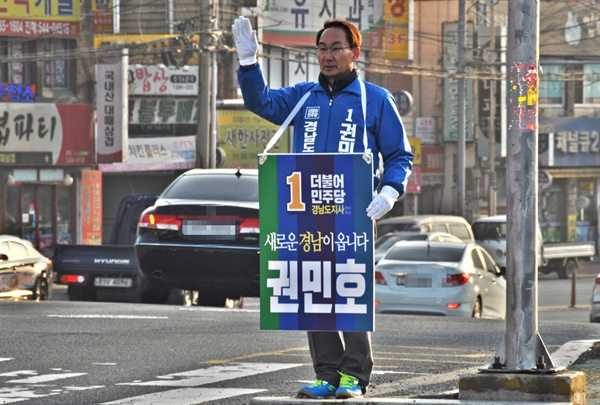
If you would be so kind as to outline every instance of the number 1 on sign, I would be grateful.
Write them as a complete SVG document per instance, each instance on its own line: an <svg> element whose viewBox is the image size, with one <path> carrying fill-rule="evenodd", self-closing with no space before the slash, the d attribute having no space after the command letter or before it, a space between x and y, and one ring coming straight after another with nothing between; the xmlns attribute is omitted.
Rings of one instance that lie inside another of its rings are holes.
<svg viewBox="0 0 600 405"><path fill-rule="evenodd" d="M286 182L290 187L290 200L287 204L287 211L305 211L305 205L302 201L301 175L301 172L293 172L292 174L286 177Z"/></svg>

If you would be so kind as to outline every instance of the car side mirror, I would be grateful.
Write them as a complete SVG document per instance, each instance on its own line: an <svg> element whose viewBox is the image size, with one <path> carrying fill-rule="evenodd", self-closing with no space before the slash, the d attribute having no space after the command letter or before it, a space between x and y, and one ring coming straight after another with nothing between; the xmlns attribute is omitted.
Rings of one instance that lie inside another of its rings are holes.
<svg viewBox="0 0 600 405"><path fill-rule="evenodd" d="M4 254L0 254L0 261L8 261L9 257L8 259L8 255Z"/></svg>

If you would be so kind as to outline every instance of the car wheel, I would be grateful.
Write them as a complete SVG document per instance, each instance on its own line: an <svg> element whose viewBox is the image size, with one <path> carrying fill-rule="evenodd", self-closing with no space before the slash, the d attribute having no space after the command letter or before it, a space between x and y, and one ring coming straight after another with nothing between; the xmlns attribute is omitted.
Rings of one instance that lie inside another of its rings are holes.
<svg viewBox="0 0 600 405"><path fill-rule="evenodd" d="M576 271L578 266L577 265L576 261L574 260L568 259L564 267L559 268L557 271L559 279L568 279L572 278L574 271Z"/></svg>
<svg viewBox="0 0 600 405"><path fill-rule="evenodd" d="M227 295L221 292L207 291L199 291L198 294L198 300L197 298L198 305L204 306L219 307L225 307L227 299Z"/></svg>
<svg viewBox="0 0 600 405"><path fill-rule="evenodd" d="M479 297L477 297L474 304L473 308L472 317L475 318L481 318L482 314L482 309L481 298Z"/></svg>
<svg viewBox="0 0 600 405"><path fill-rule="evenodd" d="M43 277L38 279L36 283L35 291L34 292L33 299L37 301L43 301L48 299L49 297L49 288L47 279Z"/></svg>

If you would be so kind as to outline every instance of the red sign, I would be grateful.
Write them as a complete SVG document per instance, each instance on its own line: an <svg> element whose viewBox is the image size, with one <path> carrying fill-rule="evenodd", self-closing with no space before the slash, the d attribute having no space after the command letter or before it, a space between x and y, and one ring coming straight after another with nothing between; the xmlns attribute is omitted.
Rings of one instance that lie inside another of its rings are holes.
<svg viewBox="0 0 600 405"><path fill-rule="evenodd" d="M416 194L421 192L421 166L413 166L411 175L408 180L406 191L407 193Z"/></svg>
<svg viewBox="0 0 600 405"><path fill-rule="evenodd" d="M0 145L2 145L2 152L9 153L19 153L42 154L49 156L47 164L60 165L86 165L93 164L93 148L94 134L93 130L94 118L94 106L89 104L16 103L0 103Z"/></svg>
<svg viewBox="0 0 600 405"><path fill-rule="evenodd" d="M81 220L82 232L82 240L83 244L92 245L100 245L102 242L102 172L93 170L82 170L81 197L81 210L82 216Z"/></svg>
<svg viewBox="0 0 600 405"><path fill-rule="evenodd" d="M433 147L423 146L421 151L422 153L421 170L423 174L436 173L444 173L444 151L442 147Z"/></svg>

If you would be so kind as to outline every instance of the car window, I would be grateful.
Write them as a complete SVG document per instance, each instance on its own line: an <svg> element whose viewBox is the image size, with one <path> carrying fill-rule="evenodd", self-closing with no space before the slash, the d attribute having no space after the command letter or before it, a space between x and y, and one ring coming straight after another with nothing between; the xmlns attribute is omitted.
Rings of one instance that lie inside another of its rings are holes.
<svg viewBox="0 0 600 405"><path fill-rule="evenodd" d="M182 176L169 186L161 196L161 198L176 199L222 200L256 202L258 201L258 181L256 176L244 175L238 177L234 175L199 175Z"/></svg>
<svg viewBox="0 0 600 405"><path fill-rule="evenodd" d="M434 224L432 227L433 231L442 232L447 232L447 230L444 224Z"/></svg>
<svg viewBox="0 0 600 405"><path fill-rule="evenodd" d="M484 250L483 249L479 249L479 251L484 260L485 264L486 270L490 272L490 273L497 274L495 264L488 253Z"/></svg>
<svg viewBox="0 0 600 405"><path fill-rule="evenodd" d="M415 231L421 231L418 225L411 222L403 223L387 223L381 224L377 226L377 232L381 235L392 232Z"/></svg>
<svg viewBox="0 0 600 405"><path fill-rule="evenodd" d="M449 224L450 232L452 234L464 241L470 241L472 238L470 233L466 225L462 224Z"/></svg>
<svg viewBox="0 0 600 405"><path fill-rule="evenodd" d="M506 223L480 222L473 224L472 228L476 239L478 240L499 239L506 238Z"/></svg>
<svg viewBox="0 0 600 405"><path fill-rule="evenodd" d="M27 250L26 246L23 245L19 243L11 241L9 241L10 249L11 253L8 257L12 260L16 260L26 258L28 257Z"/></svg>
<svg viewBox="0 0 600 405"><path fill-rule="evenodd" d="M414 261L437 262L435 261L454 262L458 262L462 259L464 249L462 246L452 247L446 247L410 246L410 248L403 246L395 246L386 254L385 259L395 260Z"/></svg>
<svg viewBox="0 0 600 405"><path fill-rule="evenodd" d="M473 263L474 267L481 270L485 270L485 268L481 261L481 260L475 248L471 252L471 256Z"/></svg>

